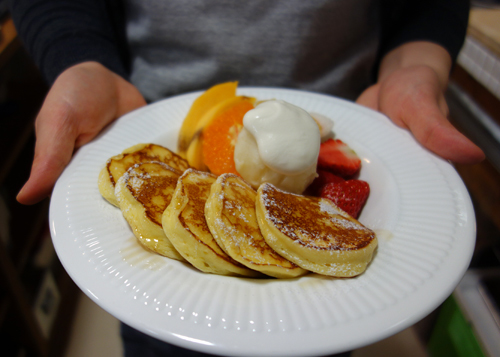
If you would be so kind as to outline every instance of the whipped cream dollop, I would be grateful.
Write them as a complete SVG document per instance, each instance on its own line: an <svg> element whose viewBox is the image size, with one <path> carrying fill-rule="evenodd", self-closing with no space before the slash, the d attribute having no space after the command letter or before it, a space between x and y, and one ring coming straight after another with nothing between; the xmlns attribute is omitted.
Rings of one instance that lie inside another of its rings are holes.
<svg viewBox="0 0 500 357"><path fill-rule="evenodd" d="M307 111L281 100L272 100L263 102L245 114L243 121L243 128L238 137L235 147L234 159L237 172L253 186L257 187L264 182L269 182L282 189L296 193L302 193L316 176L316 167L321 140L320 130L318 124Z"/></svg>

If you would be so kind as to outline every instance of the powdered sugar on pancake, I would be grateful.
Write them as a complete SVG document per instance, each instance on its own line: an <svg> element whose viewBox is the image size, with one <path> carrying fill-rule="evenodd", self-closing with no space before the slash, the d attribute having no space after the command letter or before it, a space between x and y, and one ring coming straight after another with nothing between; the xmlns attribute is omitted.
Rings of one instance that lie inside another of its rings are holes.
<svg viewBox="0 0 500 357"><path fill-rule="evenodd" d="M283 191L270 184L262 184L260 198L265 210L265 218L277 229L298 244L316 249L336 251L360 249L371 241L373 233L353 218L330 202L324 199L303 196Z"/></svg>

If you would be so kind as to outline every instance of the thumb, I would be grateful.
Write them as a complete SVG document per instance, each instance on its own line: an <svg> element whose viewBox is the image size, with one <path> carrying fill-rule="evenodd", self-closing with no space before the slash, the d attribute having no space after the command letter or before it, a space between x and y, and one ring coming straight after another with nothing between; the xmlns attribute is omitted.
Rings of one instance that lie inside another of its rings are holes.
<svg viewBox="0 0 500 357"><path fill-rule="evenodd" d="M34 204L49 196L55 183L62 172L71 159L73 153L75 140L77 136L77 132L75 127L71 118L72 112L68 105L63 102L55 105L44 106L37 117L35 155L29 179L18 194L17 201L23 204Z"/></svg>

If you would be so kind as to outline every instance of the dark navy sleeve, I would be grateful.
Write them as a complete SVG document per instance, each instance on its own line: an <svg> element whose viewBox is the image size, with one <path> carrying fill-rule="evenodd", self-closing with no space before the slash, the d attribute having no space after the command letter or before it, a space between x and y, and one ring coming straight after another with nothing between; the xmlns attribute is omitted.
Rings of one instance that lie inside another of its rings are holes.
<svg viewBox="0 0 500 357"><path fill-rule="evenodd" d="M382 57L393 49L407 42L424 40L439 44L449 52L454 62L462 46L466 35L470 6L469 0L381 0L381 36L380 57Z"/></svg>
<svg viewBox="0 0 500 357"><path fill-rule="evenodd" d="M59 74L70 66L86 61L97 61L124 78L128 77L124 19L120 1L88 0L10 0L11 13L19 36L48 83L52 84Z"/></svg>

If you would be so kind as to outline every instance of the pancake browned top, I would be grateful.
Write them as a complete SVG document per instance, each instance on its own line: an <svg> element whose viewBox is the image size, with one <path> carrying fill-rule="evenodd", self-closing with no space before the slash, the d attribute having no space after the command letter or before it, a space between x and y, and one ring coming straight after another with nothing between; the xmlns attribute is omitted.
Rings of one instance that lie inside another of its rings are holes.
<svg viewBox="0 0 500 357"><path fill-rule="evenodd" d="M139 163L156 161L165 163L171 167L182 172L189 168L187 161L168 149L159 145L153 144L140 144L126 150L122 154L112 157L107 161L106 166L111 183L114 187L119 178L131 167Z"/></svg>
<svg viewBox="0 0 500 357"><path fill-rule="evenodd" d="M282 233L294 241L309 248L328 251L337 251L358 250L367 246L376 238L374 232L367 228L343 211L331 203L326 204L325 199L298 195L282 191L269 184L265 184L261 187L262 191L261 201L265 207L267 219Z"/></svg>
<svg viewBox="0 0 500 357"><path fill-rule="evenodd" d="M162 226L162 215L164 211L170 203L178 180L182 172L160 162L149 162L134 165L126 174L126 187L137 201L145 208L146 216L155 224Z"/></svg>
<svg viewBox="0 0 500 357"><path fill-rule="evenodd" d="M209 194L211 185L215 182L216 178L214 175L207 173L195 172L199 175L203 176L203 180L201 180L197 177L193 180L189 179L194 176L195 170L192 175L184 175L180 183L185 194L189 199L189 206L185 213L180 215L180 219L186 229L190 225L196 226L201 230L208 233L210 232L205 220L204 207ZM185 222L189 220L189 223Z"/></svg>
<svg viewBox="0 0 500 357"><path fill-rule="evenodd" d="M267 243L264 239L258 225L255 210L255 205L256 191L238 176L232 174L222 175L220 180L221 188L220 194L223 198L221 215L223 220L227 222L224 227L231 227L231 231L226 232L226 236L233 239L238 239L236 246L240 250L239 254L242 254L244 259L252 259L253 264L273 265L290 268L295 268L297 266L276 253Z"/></svg>
<svg viewBox="0 0 500 357"><path fill-rule="evenodd" d="M235 264L239 264L232 259L221 249L213 238L206 221L205 216L204 207L209 196L211 185L216 181L216 176L210 173L198 171L190 169L184 173L179 181L179 188L185 197L189 198L189 203L179 216L179 220L183 227L194 235L200 244L204 245L220 258Z"/></svg>

